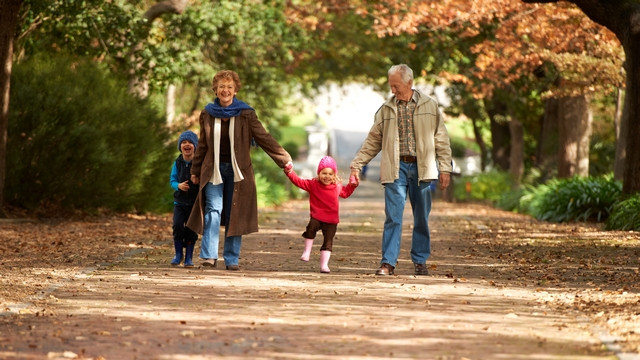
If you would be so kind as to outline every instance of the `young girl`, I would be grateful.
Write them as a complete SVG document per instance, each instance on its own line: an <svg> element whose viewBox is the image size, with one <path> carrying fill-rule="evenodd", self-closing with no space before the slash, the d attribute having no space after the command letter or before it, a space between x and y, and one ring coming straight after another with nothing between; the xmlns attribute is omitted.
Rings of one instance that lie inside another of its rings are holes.
<svg viewBox="0 0 640 360"><path fill-rule="evenodd" d="M331 273L328 265L331 254L333 240L339 221L339 197L348 198L358 186L354 178L347 186L343 186L337 174L337 166L335 160L329 156L325 156L320 160L317 171L318 176L312 179L300 179L293 170L291 165L287 165L283 170L293 184L309 193L310 213L310 220L305 231L302 235L305 240L305 248L300 260L309 261L310 254L317 231L321 230L324 238L320 258L320 272L325 273Z"/></svg>

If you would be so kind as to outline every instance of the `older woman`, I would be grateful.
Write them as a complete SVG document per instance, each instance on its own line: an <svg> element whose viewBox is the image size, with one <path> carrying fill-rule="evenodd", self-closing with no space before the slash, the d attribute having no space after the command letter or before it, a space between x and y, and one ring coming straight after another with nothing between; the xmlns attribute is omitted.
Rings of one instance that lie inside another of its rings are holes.
<svg viewBox="0 0 640 360"><path fill-rule="evenodd" d="M268 154L279 167L283 168L292 161L291 157L265 129L257 117L255 110L245 103L235 97L241 86L240 78L236 72L229 70L221 70L213 78L212 85L217 99L206 105L199 118L200 131L197 148L192 162L191 179L194 184L199 184L199 192L190 217L187 223L188 227L202 234L200 258L204 259L203 266L215 267L217 263L220 225L225 225L223 257L227 270L238 270L242 235L258 232L257 205L257 193L250 153L252 138Z"/></svg>

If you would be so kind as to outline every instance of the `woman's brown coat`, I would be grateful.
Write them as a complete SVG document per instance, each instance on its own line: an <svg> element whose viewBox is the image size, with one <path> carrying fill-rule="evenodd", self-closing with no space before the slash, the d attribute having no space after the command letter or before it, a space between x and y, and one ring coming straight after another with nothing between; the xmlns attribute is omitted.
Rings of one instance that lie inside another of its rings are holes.
<svg viewBox="0 0 640 360"><path fill-rule="evenodd" d="M291 157L265 129L258 119L255 110L243 110L235 119L233 144L237 163L245 179L234 183L234 188L231 212L226 225L227 236L244 235L258 231L257 192L250 154L252 138L268 154L279 167L283 168L288 162L292 161ZM213 130L214 118L205 111L202 111L199 118L200 130L198 144L192 164L191 174L199 177L199 192L186 226L200 234L203 232L204 186L209 183L213 175L214 156L213 137ZM229 209L223 209L223 213L227 213Z"/></svg>

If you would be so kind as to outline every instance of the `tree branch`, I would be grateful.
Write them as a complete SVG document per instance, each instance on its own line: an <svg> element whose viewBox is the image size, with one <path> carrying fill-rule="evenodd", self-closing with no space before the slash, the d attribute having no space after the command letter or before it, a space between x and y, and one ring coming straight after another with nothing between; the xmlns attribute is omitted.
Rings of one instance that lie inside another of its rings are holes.
<svg viewBox="0 0 640 360"><path fill-rule="evenodd" d="M159 2L152 6L145 12L144 17L147 21L151 22L158 17L164 14L168 13L181 14L184 10L188 4L188 0L167 0Z"/></svg>

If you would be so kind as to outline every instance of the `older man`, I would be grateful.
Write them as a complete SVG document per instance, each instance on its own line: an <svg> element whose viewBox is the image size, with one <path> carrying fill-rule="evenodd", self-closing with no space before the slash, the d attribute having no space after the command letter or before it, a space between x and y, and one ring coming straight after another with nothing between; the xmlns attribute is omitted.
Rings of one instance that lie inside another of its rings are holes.
<svg viewBox="0 0 640 360"><path fill-rule="evenodd" d="M373 124L362 146L351 163L351 174L359 180L359 175L362 168L381 151L380 180L384 188L386 218L382 238L382 257L376 275L393 275L401 247L402 221L405 204L408 195L413 211L414 225L412 234L411 257L416 275L428 275L426 262L430 255L430 236L428 221L432 202L429 184L438 179L441 190L448 187L452 169L450 141L441 111L436 100L413 88L413 71L405 64L391 66L388 72L388 82L393 96L383 103L376 113Z"/></svg>

